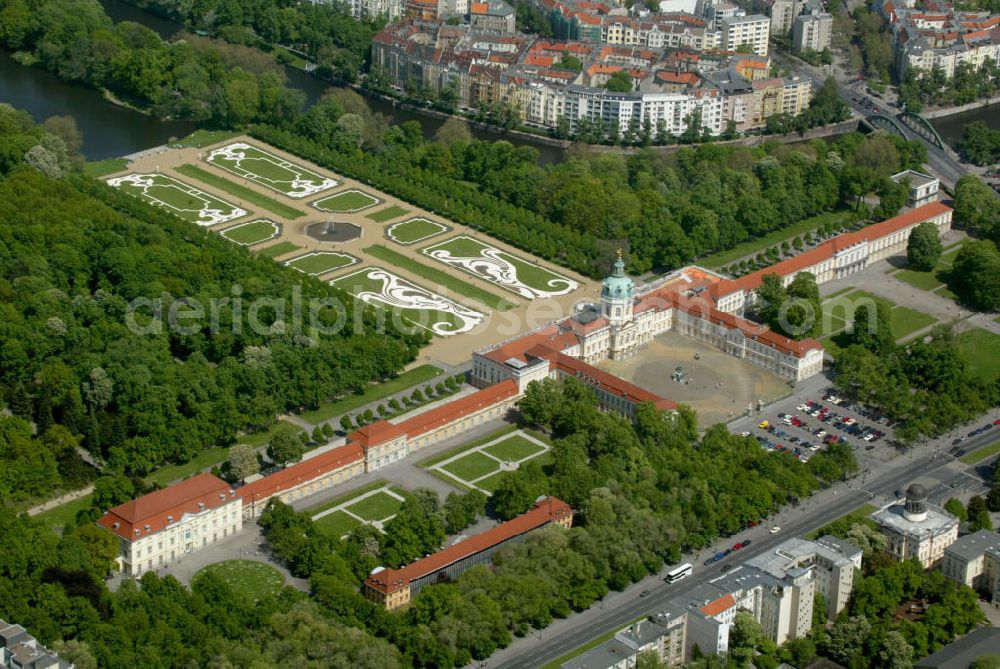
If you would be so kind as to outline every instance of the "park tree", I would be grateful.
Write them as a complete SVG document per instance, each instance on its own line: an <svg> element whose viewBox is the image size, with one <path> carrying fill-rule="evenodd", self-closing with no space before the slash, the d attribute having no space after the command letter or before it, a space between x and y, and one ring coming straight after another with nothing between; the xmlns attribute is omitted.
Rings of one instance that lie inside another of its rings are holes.
<svg viewBox="0 0 1000 669"><path fill-rule="evenodd" d="M260 472L260 464L257 450L254 446L247 444L237 444L230 449L229 454L229 469L235 479L244 482L246 478Z"/></svg>
<svg viewBox="0 0 1000 669"><path fill-rule="evenodd" d="M928 220L919 225L912 231L907 243L907 262L909 267L918 271L929 271L933 269L940 258L942 251L942 246L936 225Z"/></svg>
<svg viewBox="0 0 1000 669"><path fill-rule="evenodd" d="M784 307L784 323L781 329L787 334L797 339L818 336L822 329L822 311L819 292L814 275L808 272L799 272L787 288L787 301Z"/></svg>
<svg viewBox="0 0 1000 669"><path fill-rule="evenodd" d="M860 346L877 355L887 355L895 349L895 339L891 325L891 317L889 305L885 301L879 300L872 303L862 303L855 308L851 333L851 342Z"/></svg>
<svg viewBox="0 0 1000 669"><path fill-rule="evenodd" d="M101 577L109 575L117 568L116 560L120 552L120 540L116 535L107 529L94 523L86 523L77 528L74 532L74 536L82 543L90 559L93 573Z"/></svg>
<svg viewBox="0 0 1000 669"><path fill-rule="evenodd" d="M95 519L101 516L104 512L113 507L128 501L135 495L135 489L130 479L123 474L119 473L99 477L94 484L94 490L91 495L90 509L92 513L91 519Z"/></svg>
<svg viewBox="0 0 1000 669"><path fill-rule="evenodd" d="M780 276L773 273L765 273L762 278L761 283L756 290L756 300L754 307L761 321L773 329L780 330L780 318L781 310L787 298L787 294Z"/></svg>
<svg viewBox="0 0 1000 669"><path fill-rule="evenodd" d="M878 662L877 666L883 669L911 669L913 658L913 649L898 630L890 630L886 634L878 648L876 655Z"/></svg>
<svg viewBox="0 0 1000 669"><path fill-rule="evenodd" d="M968 521L968 513L965 506L959 499L953 497L948 499L943 508L962 522Z"/></svg>
<svg viewBox="0 0 1000 669"><path fill-rule="evenodd" d="M964 243L956 258L950 275L950 286L962 301L974 308L987 311L1000 310L1000 255L995 244L987 239Z"/></svg>
<svg viewBox="0 0 1000 669"><path fill-rule="evenodd" d="M317 425L313 430L311 434L311 438L312 442L318 444L324 442L324 436L323 431L321 426Z"/></svg>
<svg viewBox="0 0 1000 669"><path fill-rule="evenodd" d="M1000 669L1000 653L987 653L976 658L970 666L970 669Z"/></svg>
<svg viewBox="0 0 1000 669"><path fill-rule="evenodd" d="M983 182L978 175L970 173L965 175L958 180L955 190L954 211L955 222L967 230L970 234L991 239L996 243L1000 243L1000 200L996 196L991 187Z"/></svg>
<svg viewBox="0 0 1000 669"><path fill-rule="evenodd" d="M981 529L993 529L992 522L988 508L984 499L978 495L974 495L970 499L967 506L968 522L968 527L970 532L975 532Z"/></svg>
<svg viewBox="0 0 1000 669"><path fill-rule="evenodd" d="M292 462L298 462L302 457L305 451L305 447L299 437L294 433L287 431L283 431L275 435L268 444L267 449L267 455L273 462L283 467Z"/></svg>
<svg viewBox="0 0 1000 669"><path fill-rule="evenodd" d="M323 435L328 439L329 439L335 436L335 431L332 425L328 422L322 425Z"/></svg>
<svg viewBox="0 0 1000 669"><path fill-rule="evenodd" d="M738 611L735 616L730 638L729 647L730 658L738 667L745 667L749 665L757 650L766 639L763 628L751 612L744 611Z"/></svg>
<svg viewBox="0 0 1000 669"><path fill-rule="evenodd" d="M872 631L872 627L865 615L850 615L852 616L839 619L830 629L824 643L824 654L843 666L863 666L855 663L864 651L864 646Z"/></svg>
<svg viewBox="0 0 1000 669"><path fill-rule="evenodd" d="M354 425L353 424L352 418L349 414L345 414L341 416L339 422L342 430L346 433L353 429Z"/></svg>

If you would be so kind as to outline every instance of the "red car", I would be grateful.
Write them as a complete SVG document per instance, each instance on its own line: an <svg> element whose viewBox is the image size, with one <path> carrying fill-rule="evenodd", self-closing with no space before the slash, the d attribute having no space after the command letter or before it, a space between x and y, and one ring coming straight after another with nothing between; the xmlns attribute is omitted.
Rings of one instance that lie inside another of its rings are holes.
<svg viewBox="0 0 1000 669"><path fill-rule="evenodd" d="M791 420L791 421L794 426L798 427L802 426L802 422L799 418L795 417L794 416Z"/></svg>
<svg viewBox="0 0 1000 669"><path fill-rule="evenodd" d="M1000 419L993 421L993 425L998 426L1000 426Z"/></svg>
<svg viewBox="0 0 1000 669"><path fill-rule="evenodd" d="M741 549L742 548L742 544L743 543L739 542L735 544L734 544L732 548L733 551L737 551Z"/></svg>

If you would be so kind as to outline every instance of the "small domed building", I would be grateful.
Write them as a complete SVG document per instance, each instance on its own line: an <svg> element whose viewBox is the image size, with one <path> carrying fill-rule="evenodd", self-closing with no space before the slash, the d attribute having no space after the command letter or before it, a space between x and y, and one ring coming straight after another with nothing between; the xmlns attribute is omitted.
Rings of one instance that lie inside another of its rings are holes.
<svg viewBox="0 0 1000 669"><path fill-rule="evenodd" d="M900 560L917 558L925 568L934 567L943 557L946 548L956 541L958 536L959 520L938 506L929 503L929 494L924 486L914 483L907 488L903 500L891 503L871 516L888 540L888 551Z"/></svg>

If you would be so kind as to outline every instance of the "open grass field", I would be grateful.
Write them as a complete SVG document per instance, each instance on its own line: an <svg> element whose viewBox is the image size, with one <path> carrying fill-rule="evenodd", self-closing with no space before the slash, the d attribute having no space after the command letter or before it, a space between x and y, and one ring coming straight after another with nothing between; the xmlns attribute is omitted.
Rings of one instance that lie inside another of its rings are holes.
<svg viewBox="0 0 1000 669"><path fill-rule="evenodd" d="M213 144L218 143L239 135L239 132L227 130L209 130L199 129L189 135L174 142L170 146L177 148L202 148Z"/></svg>
<svg viewBox="0 0 1000 669"><path fill-rule="evenodd" d="M304 216L305 212L280 202L257 191L246 187L190 164L185 164L176 168L177 172L185 176L223 191L237 198L241 201L245 201L284 218L291 220Z"/></svg>
<svg viewBox="0 0 1000 669"><path fill-rule="evenodd" d="M423 468L430 468L459 454L492 442L507 434L518 432L518 427L515 425L510 425L484 436L469 443L462 444L443 453L437 454L427 459L420 461L417 466Z"/></svg>
<svg viewBox="0 0 1000 669"><path fill-rule="evenodd" d="M210 565L202 569L195 576L195 580L202 574L213 573L221 577L230 587L234 592L250 601L257 601L278 593L284 584L284 576L273 567L264 563L247 560L230 560Z"/></svg>
<svg viewBox="0 0 1000 669"><path fill-rule="evenodd" d="M325 252L314 252L286 261L285 265L309 275L317 276L358 263L358 259L345 253Z"/></svg>
<svg viewBox="0 0 1000 669"><path fill-rule="evenodd" d="M351 189L313 202L312 206L321 211L333 213L354 213L375 205L383 201L365 192L355 189Z"/></svg>
<svg viewBox="0 0 1000 669"><path fill-rule="evenodd" d="M960 461L965 464L975 464L992 456L1000 452L1000 440L992 443L978 449L961 457Z"/></svg>
<svg viewBox="0 0 1000 669"><path fill-rule="evenodd" d="M483 321L485 315L442 296L379 267L369 267L330 282L365 303L387 311L394 318L398 318L398 324L405 328L409 326L429 331L438 336L449 336L469 331Z"/></svg>
<svg viewBox="0 0 1000 669"><path fill-rule="evenodd" d="M71 521L75 521L78 512L90 507L92 496L89 494L77 499L55 507L34 516L34 519L43 523L48 527L52 529L61 528Z"/></svg>
<svg viewBox="0 0 1000 669"><path fill-rule="evenodd" d="M962 247L962 242L947 249L941 256L933 269L927 272L923 272L907 269L890 272L893 277L917 288L928 291L949 299L956 299L954 293L947 288L948 277L953 263Z"/></svg>
<svg viewBox="0 0 1000 669"><path fill-rule="evenodd" d="M127 193L145 200L155 206L161 207L183 219L207 227L237 219L249 213L245 210L200 190L186 183L163 174L130 174L108 180L109 185L120 188Z"/></svg>
<svg viewBox="0 0 1000 669"><path fill-rule="evenodd" d="M904 269L892 273L893 277L917 288L928 291L932 291L944 285L944 279L938 276L936 271L922 272L908 269Z"/></svg>
<svg viewBox="0 0 1000 669"><path fill-rule="evenodd" d="M798 222L790 226L773 231L764 236L742 242L734 248L716 253L697 261L698 265L710 268L716 268L727 265L748 256L753 255L768 248L810 232L830 222L846 224L858 219L856 213L852 211L828 212Z"/></svg>
<svg viewBox="0 0 1000 669"><path fill-rule="evenodd" d="M403 502L384 492L380 492L364 498L355 503L345 507L346 510L368 521L381 521L397 513Z"/></svg>
<svg viewBox="0 0 1000 669"><path fill-rule="evenodd" d="M391 206L368 214L365 217L377 223L384 223L394 218L398 218L410 212L408 210L396 205Z"/></svg>
<svg viewBox="0 0 1000 669"><path fill-rule="evenodd" d="M384 487L389 483L384 479L379 479L348 493L342 495L318 505L305 509L314 517L323 511L337 507L345 504L351 500L367 493Z"/></svg>
<svg viewBox="0 0 1000 669"><path fill-rule="evenodd" d="M499 462L479 452L472 452L452 462L442 465L442 469L462 480L472 482L476 479L499 470Z"/></svg>
<svg viewBox="0 0 1000 669"><path fill-rule="evenodd" d="M374 245L363 249L366 253L395 267L399 267L430 281L434 286L477 300L486 306L499 311L507 311L516 305L505 298L480 288L470 282L462 280L435 268L423 264L411 258L382 245Z"/></svg>
<svg viewBox="0 0 1000 669"><path fill-rule="evenodd" d="M260 250L258 254L263 257L274 258L299 250L300 247L289 241L283 241Z"/></svg>
<svg viewBox="0 0 1000 669"><path fill-rule="evenodd" d="M421 252L429 257L529 299L567 294L578 288L579 284L573 280L490 245L465 235L461 235L425 248Z"/></svg>
<svg viewBox="0 0 1000 669"><path fill-rule="evenodd" d="M84 174L93 178L97 178L121 171L125 170L130 162L124 158L111 158L99 161L88 161L84 166Z"/></svg>
<svg viewBox="0 0 1000 669"><path fill-rule="evenodd" d="M244 142L236 142L211 151L205 160L235 175L295 199L304 198L332 188L338 185L337 181L314 172L301 165Z"/></svg>
<svg viewBox="0 0 1000 669"><path fill-rule="evenodd" d="M148 475L147 479L162 486L166 486L171 483L183 479L219 464L228 459L229 449L225 447L216 447L202 450L187 463L163 466Z"/></svg>
<svg viewBox="0 0 1000 669"><path fill-rule="evenodd" d="M391 225L385 231L385 236L392 241L402 245L411 245L450 230L448 226L438 222L418 217Z"/></svg>
<svg viewBox="0 0 1000 669"><path fill-rule="evenodd" d="M342 511L337 511L324 516L314 522L317 527L324 529L339 537L350 533L353 529L361 524L357 519Z"/></svg>
<svg viewBox="0 0 1000 669"><path fill-rule="evenodd" d="M849 292L826 298L822 304L824 323L823 332L824 336L839 332L853 322L854 312L859 306L883 303L890 307L890 316L893 333L897 340L904 338L913 333L937 322L936 318L926 313L898 305L887 299L862 290L851 290Z"/></svg>
<svg viewBox="0 0 1000 669"><path fill-rule="evenodd" d="M897 339L905 338L913 333L918 331L937 322L937 318L923 312L920 312L909 308L897 305L890 313L890 320L893 333Z"/></svg>
<svg viewBox="0 0 1000 669"><path fill-rule="evenodd" d="M369 403L380 401L397 393L425 383L445 373L438 367L428 364L424 364L402 373L396 377L377 384L370 385L363 393L344 397L332 402L324 404L317 409L299 415L303 419L314 424L321 423L352 411Z"/></svg>
<svg viewBox="0 0 1000 669"><path fill-rule="evenodd" d="M535 455L544 450L544 448L529 440L520 435L512 435L512 436L500 442L484 448L484 451L497 458L504 461L517 461Z"/></svg>
<svg viewBox="0 0 1000 669"><path fill-rule="evenodd" d="M960 352L963 357L982 380L989 382L995 380L1000 374L1000 336L979 328L975 328L961 333L958 339Z"/></svg>
<svg viewBox="0 0 1000 669"><path fill-rule="evenodd" d="M239 224L221 231L221 235L225 238L240 245L249 246L273 239L280 236L282 229L281 225L267 219L259 219Z"/></svg>

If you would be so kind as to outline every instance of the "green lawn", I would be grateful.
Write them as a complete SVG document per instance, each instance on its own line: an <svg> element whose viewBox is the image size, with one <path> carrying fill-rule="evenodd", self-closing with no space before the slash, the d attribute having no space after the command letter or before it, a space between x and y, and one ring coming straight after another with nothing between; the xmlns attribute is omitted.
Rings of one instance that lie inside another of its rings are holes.
<svg viewBox="0 0 1000 669"><path fill-rule="evenodd" d="M360 524L360 522L342 511L337 511L323 517L318 520L314 521L316 526L330 532L335 536L340 537L349 533Z"/></svg>
<svg viewBox="0 0 1000 669"><path fill-rule="evenodd" d="M189 184L164 174L142 174L135 173L109 179L107 183L114 187L120 188L125 192L164 209L185 220L204 226L211 226L237 219L247 215L247 211L201 190Z"/></svg>
<svg viewBox="0 0 1000 669"><path fill-rule="evenodd" d="M501 482L504 476L511 472L499 471L494 474L487 477L475 483L475 486L482 489L491 495Z"/></svg>
<svg viewBox="0 0 1000 669"><path fill-rule="evenodd" d="M177 148L201 148L213 144L227 140L240 134L239 132L224 130L204 130L200 129L177 141L173 142L170 146Z"/></svg>
<svg viewBox="0 0 1000 669"><path fill-rule="evenodd" d="M278 593L284 584L284 576L273 567L264 563L247 560L230 560L209 565L198 572L193 578L197 579L201 574L214 573L221 577L238 595L251 601L256 601Z"/></svg>
<svg viewBox="0 0 1000 669"><path fill-rule="evenodd" d="M146 478L165 487L171 483L188 477L223 462L228 459L229 448L223 447L217 447L203 450L188 462L183 464L169 465L161 467L150 474Z"/></svg>
<svg viewBox="0 0 1000 669"><path fill-rule="evenodd" d="M905 307L897 305L890 313L890 319L893 335L899 340L913 333L937 322L936 318L928 314Z"/></svg>
<svg viewBox="0 0 1000 669"><path fill-rule="evenodd" d="M468 236L460 235L424 248L420 252L437 261L465 272L470 275L498 286L528 299L564 295L580 287L577 282L567 277L545 268L538 264Z"/></svg>
<svg viewBox="0 0 1000 669"><path fill-rule="evenodd" d="M281 228L278 224L266 219L260 219L237 225L220 232L223 237L235 243L245 246L254 245L275 238L281 234Z"/></svg>
<svg viewBox="0 0 1000 669"><path fill-rule="evenodd" d="M987 445L976 450L961 457L960 461L965 464L975 464L999 452L1000 452L1000 441L996 441L991 444Z"/></svg>
<svg viewBox="0 0 1000 669"><path fill-rule="evenodd" d="M53 508L33 517L52 529L61 528L70 521L74 521L78 512L90 507L91 503L91 495L89 494L77 499Z"/></svg>
<svg viewBox="0 0 1000 669"><path fill-rule="evenodd" d="M259 192L216 175L191 164L185 164L176 168L177 172L225 192L246 202L254 204L281 217L291 220L304 216L305 212L280 202Z"/></svg>
<svg viewBox="0 0 1000 669"><path fill-rule="evenodd" d="M402 502L384 492L379 492L346 507L345 509L366 520L373 521L381 521L398 512Z"/></svg>
<svg viewBox="0 0 1000 669"><path fill-rule="evenodd" d="M122 158L112 158L99 161L88 161L84 166L84 174L90 177L96 178L125 170L130 162L126 159Z"/></svg>
<svg viewBox="0 0 1000 669"><path fill-rule="evenodd" d="M364 268L331 281L332 285L346 292L367 305L382 312L383 316L405 331L415 332L424 330L441 337L456 335L471 331L486 318L485 314L462 304L384 268L375 266Z"/></svg>
<svg viewBox="0 0 1000 669"><path fill-rule="evenodd" d="M383 201L373 196L360 190L349 190L316 201L312 203L313 207L322 211L334 213L353 213L378 204Z"/></svg>
<svg viewBox="0 0 1000 669"><path fill-rule="evenodd" d="M385 232L386 237L393 241L402 245L410 245L448 231L449 227L441 223L423 218L415 218L388 226Z"/></svg>
<svg viewBox="0 0 1000 669"><path fill-rule="evenodd" d="M280 433L288 432L296 434L304 433L304 430L291 423L283 421L278 421L266 430L249 434L245 434L237 436L237 442L254 446L259 447L265 446L275 436Z"/></svg>
<svg viewBox="0 0 1000 669"><path fill-rule="evenodd" d="M753 255L765 249L793 239L831 222L841 222L845 224L857 219L857 214L851 210L840 212L827 212L798 222L788 227L773 231L762 237L746 241L731 249L719 252L698 260L697 264L711 268L715 268L727 265L746 256Z"/></svg>
<svg viewBox="0 0 1000 669"><path fill-rule="evenodd" d="M382 245L372 245L363 250L374 257L433 282L435 286L479 301L488 307L501 311L505 311L517 306L513 302L478 287L469 282L458 279L444 272L423 264L411 258Z"/></svg>
<svg viewBox="0 0 1000 669"><path fill-rule="evenodd" d="M854 310L861 305L863 300L870 300L876 303L885 303L890 309L891 325L895 336L898 340L936 322L936 318L926 313L898 305L887 299L862 290L852 290L847 293L840 294L832 299L828 297L823 301L824 323L824 335L837 332L853 320ZM825 327L828 322L831 327Z"/></svg>
<svg viewBox="0 0 1000 669"><path fill-rule="evenodd" d="M962 355L968 362L976 375L984 381L990 382L1000 377L1000 336L979 328L975 328L959 334L959 349Z"/></svg>
<svg viewBox="0 0 1000 669"><path fill-rule="evenodd" d="M313 276L317 276L357 263L357 259L347 254L336 252L314 252L285 262L287 266Z"/></svg>
<svg viewBox="0 0 1000 669"><path fill-rule="evenodd" d="M403 208L397 205L392 205L392 206L367 214L365 217L377 223L382 223L409 213L409 210Z"/></svg>
<svg viewBox="0 0 1000 669"><path fill-rule="evenodd" d="M838 290L830 294L823 297L824 300L834 298L851 292L855 289L852 287L847 287Z"/></svg>
<svg viewBox="0 0 1000 669"><path fill-rule="evenodd" d="M371 402L382 400L401 391L420 385L444 373L442 369L429 364L425 364L404 372L396 377L370 386L361 394L348 396L327 404L322 405L318 409L300 414L301 418L313 424L324 422L352 411Z"/></svg>
<svg viewBox="0 0 1000 669"><path fill-rule="evenodd" d="M315 516L325 510L337 507L368 492L385 487L388 482L384 479L379 479L349 493L340 496L316 506L305 509L311 516Z"/></svg>
<svg viewBox="0 0 1000 669"><path fill-rule="evenodd" d="M299 250L301 248L289 241L283 241L260 250L257 253L263 257L273 258Z"/></svg>
<svg viewBox="0 0 1000 669"><path fill-rule="evenodd" d="M520 435L512 435L512 436L498 443L483 449L486 452L493 456L505 461L518 461L538 453L544 449L538 445Z"/></svg>
<svg viewBox="0 0 1000 669"><path fill-rule="evenodd" d="M893 277L917 288L928 291L932 291L945 284L943 280L935 271L924 272L907 269L903 269L892 274Z"/></svg>
<svg viewBox="0 0 1000 669"><path fill-rule="evenodd" d="M455 476L467 482L471 482L475 479L498 470L500 466L498 462L479 452L472 452L452 462L441 466L442 469Z"/></svg>
<svg viewBox="0 0 1000 669"><path fill-rule="evenodd" d="M205 161L237 176L295 199L308 197L337 186L338 182L332 178L326 177L301 165L256 146L243 142L236 142L214 149L205 157Z"/></svg>
<svg viewBox="0 0 1000 669"><path fill-rule="evenodd" d="M438 454L431 457L418 463L417 466L423 468L428 468L463 452L477 447L495 440L503 435L512 433L518 430L517 425L510 425L482 437L471 442L463 444L443 453Z"/></svg>

